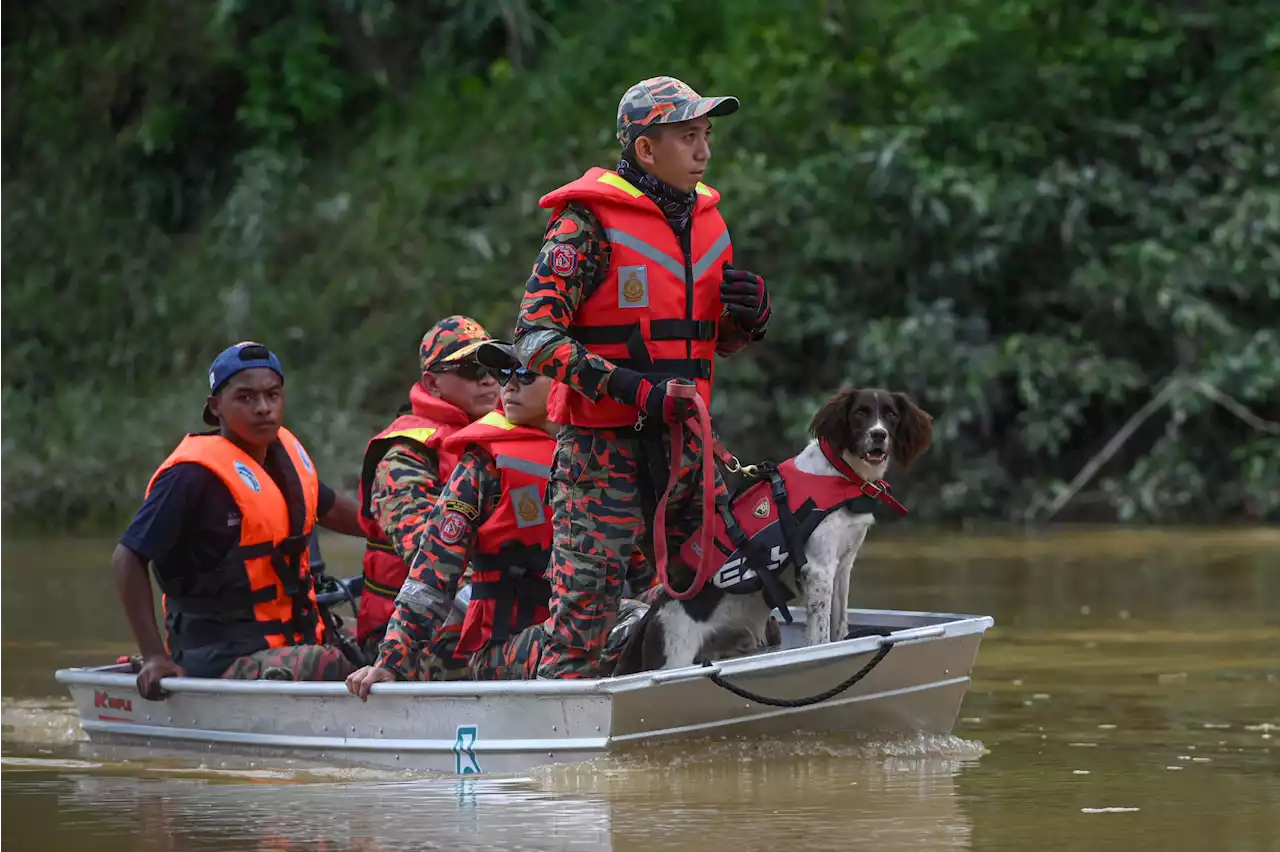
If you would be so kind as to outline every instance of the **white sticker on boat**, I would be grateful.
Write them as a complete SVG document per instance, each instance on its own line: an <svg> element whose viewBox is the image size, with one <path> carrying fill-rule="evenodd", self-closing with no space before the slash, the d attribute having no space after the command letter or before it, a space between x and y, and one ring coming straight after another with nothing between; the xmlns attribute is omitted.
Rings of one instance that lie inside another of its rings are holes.
<svg viewBox="0 0 1280 852"><path fill-rule="evenodd" d="M482 771L475 754L474 749L478 734L478 727L474 725L459 725L456 730L456 737L453 749L455 756L455 770L458 775L481 774Z"/></svg>

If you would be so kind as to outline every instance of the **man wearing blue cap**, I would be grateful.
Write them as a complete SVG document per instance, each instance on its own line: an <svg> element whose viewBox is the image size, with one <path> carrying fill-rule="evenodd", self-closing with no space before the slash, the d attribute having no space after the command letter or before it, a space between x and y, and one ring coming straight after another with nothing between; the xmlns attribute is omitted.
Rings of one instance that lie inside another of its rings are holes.
<svg viewBox="0 0 1280 852"><path fill-rule="evenodd" d="M278 358L262 345L246 341L221 352L209 369L210 392L202 418L217 430L188 435L152 476L144 501L113 554L112 565L117 592L141 652L142 667L137 680L140 693L153 701L164 697L160 679L173 676L321 680L342 680L353 668L337 647L328 646L314 591L308 546L314 523L347 535L362 536L356 503L320 483L312 461L298 439L281 425L284 412L284 373ZM147 563L151 564L162 592L167 640L163 643L156 625Z"/></svg>

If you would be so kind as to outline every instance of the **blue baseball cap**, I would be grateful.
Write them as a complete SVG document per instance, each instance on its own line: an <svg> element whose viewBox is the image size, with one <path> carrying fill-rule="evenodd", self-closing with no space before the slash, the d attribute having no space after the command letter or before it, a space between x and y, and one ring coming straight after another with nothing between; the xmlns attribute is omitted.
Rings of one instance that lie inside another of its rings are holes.
<svg viewBox="0 0 1280 852"><path fill-rule="evenodd" d="M252 341L245 341L227 348L216 357L209 368L210 395L214 395L233 376L245 370L257 368L266 368L272 370L284 381L283 369L277 356L264 346ZM218 425L218 420L212 414L206 402L203 412L203 421L209 425Z"/></svg>

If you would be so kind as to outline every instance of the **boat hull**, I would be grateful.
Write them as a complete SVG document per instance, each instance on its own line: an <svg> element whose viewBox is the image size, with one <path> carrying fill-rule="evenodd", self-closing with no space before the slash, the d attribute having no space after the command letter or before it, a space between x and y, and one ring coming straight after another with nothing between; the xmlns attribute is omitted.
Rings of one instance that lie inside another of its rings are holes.
<svg viewBox="0 0 1280 852"><path fill-rule="evenodd" d="M596 680L376 684L366 704L348 694L344 684L166 678L167 700L147 702L136 690L135 677L123 666L58 670L56 678L69 689L91 742L309 759L330 763L461 774L517 772L545 764L579 762L632 746L687 737L768 737L847 732L890 737L919 733L944 734L951 732L968 685L983 633L993 623L989 617L849 609L850 624L893 629L890 637L868 636L804 648L802 614L794 625L783 625L783 648L715 664ZM806 706L774 706L741 697L712 682L711 673L743 689L778 699L801 699L829 690L872 661L884 642L894 646L865 677L842 693Z"/></svg>

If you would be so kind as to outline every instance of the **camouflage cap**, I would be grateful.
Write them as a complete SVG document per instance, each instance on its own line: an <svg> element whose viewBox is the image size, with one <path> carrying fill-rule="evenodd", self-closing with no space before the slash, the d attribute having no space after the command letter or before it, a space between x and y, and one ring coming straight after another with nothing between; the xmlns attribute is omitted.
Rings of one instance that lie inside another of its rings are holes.
<svg viewBox="0 0 1280 852"><path fill-rule="evenodd" d="M454 315L441 320L434 325L423 337L420 346L421 370L425 372L440 364L459 361L474 353L482 345L492 339L486 330L476 320L460 315Z"/></svg>
<svg viewBox="0 0 1280 852"><path fill-rule="evenodd" d="M704 116L717 117L731 114L739 110L738 98L728 96L703 98L685 83L671 76L660 76L644 80L630 87L624 94L619 104L617 119L617 138L624 148L634 142L647 127L684 121Z"/></svg>

